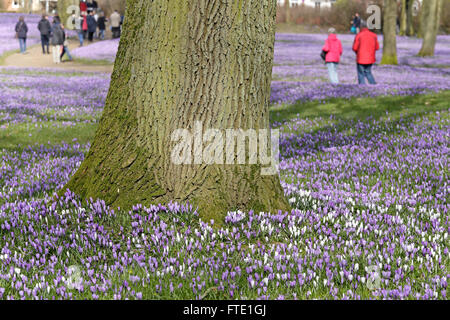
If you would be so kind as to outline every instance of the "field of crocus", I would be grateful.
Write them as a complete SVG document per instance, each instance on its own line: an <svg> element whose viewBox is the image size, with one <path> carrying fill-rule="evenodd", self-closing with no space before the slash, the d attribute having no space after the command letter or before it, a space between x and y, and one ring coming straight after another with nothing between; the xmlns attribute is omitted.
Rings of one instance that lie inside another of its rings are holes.
<svg viewBox="0 0 450 320"><path fill-rule="evenodd" d="M293 209L289 212L224 212L224 221L201 221L197 209L188 204L170 203L144 207L137 203L131 211L112 210L101 200L80 201L71 191L56 199L55 194L78 168L89 148L102 111L110 80L109 74L40 69L0 68L0 299L448 299L450 275L449 231L449 141L450 137L448 43L440 37L436 59L407 58L413 45L399 45L400 54L405 53L402 65L395 67L376 67L374 73L380 84L375 86L357 86L352 53L347 50L340 67L341 85L329 86L325 68L317 59L323 35L277 35L272 93L271 124L281 131L280 180ZM345 49L351 44L351 36L342 36Z"/></svg>

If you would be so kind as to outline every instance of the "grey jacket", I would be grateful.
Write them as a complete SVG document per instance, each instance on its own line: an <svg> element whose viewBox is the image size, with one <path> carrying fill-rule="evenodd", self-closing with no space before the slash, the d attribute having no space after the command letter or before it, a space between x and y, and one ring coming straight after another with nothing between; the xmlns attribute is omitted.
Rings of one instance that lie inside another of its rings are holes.
<svg viewBox="0 0 450 320"><path fill-rule="evenodd" d="M63 45L65 38L65 34L60 24L53 24L52 31L51 45L55 46L59 45Z"/></svg>

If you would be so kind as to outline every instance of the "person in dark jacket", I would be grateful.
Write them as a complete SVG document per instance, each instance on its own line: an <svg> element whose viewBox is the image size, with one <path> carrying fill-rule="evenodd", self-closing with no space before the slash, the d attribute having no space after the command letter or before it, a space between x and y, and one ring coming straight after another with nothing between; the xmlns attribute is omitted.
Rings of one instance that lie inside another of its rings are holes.
<svg viewBox="0 0 450 320"><path fill-rule="evenodd" d="M361 24L361 19L358 13L355 13L355 15L353 19L353 26L356 30L356 34L358 34L360 32Z"/></svg>
<svg viewBox="0 0 450 320"><path fill-rule="evenodd" d="M39 21L38 25L38 29L40 32L41 38L41 42L43 54L49 54L49 43L51 32L51 25L48 19L48 15L42 15L42 19Z"/></svg>
<svg viewBox="0 0 450 320"><path fill-rule="evenodd" d="M28 29L27 24L26 24L23 16L21 16L20 18L19 16L19 21L16 25L15 27L16 37L19 39L20 51L23 54L27 53L26 52L26 41Z"/></svg>
<svg viewBox="0 0 450 320"><path fill-rule="evenodd" d="M353 45L353 50L357 56L357 68L358 80L359 84L365 84L365 77L370 84L377 84L372 74L371 70L373 65L376 61L376 51L380 48L378 40L377 35L369 30L365 22L361 22L361 32L356 35Z"/></svg>
<svg viewBox="0 0 450 320"><path fill-rule="evenodd" d="M62 48L62 51L60 55L60 61L63 62L63 56L66 54L68 58L68 61L72 61L73 59L70 53L69 48L69 44L67 38L66 32L64 27L65 26L61 24L61 28L63 29L64 40Z"/></svg>
<svg viewBox="0 0 450 320"><path fill-rule="evenodd" d="M59 17L55 16L53 21L52 30L52 34L51 41L53 58L53 62L57 64L61 63L60 55L62 51L62 47L64 43L65 38L65 34L63 29L62 29Z"/></svg>
<svg viewBox="0 0 450 320"><path fill-rule="evenodd" d="M94 11L91 11L87 16L88 34L88 39L91 43L93 41L93 37L95 32L96 32L97 27L97 23L94 17Z"/></svg>
<svg viewBox="0 0 450 320"><path fill-rule="evenodd" d="M93 10L94 12L94 5L92 1L93 0L89 0L86 4L87 6L87 10L88 14L92 12Z"/></svg>
<svg viewBox="0 0 450 320"><path fill-rule="evenodd" d="M106 24L107 20L105 17L103 12L101 12L99 16L97 21L99 32L99 38L102 40L104 40L105 36Z"/></svg>

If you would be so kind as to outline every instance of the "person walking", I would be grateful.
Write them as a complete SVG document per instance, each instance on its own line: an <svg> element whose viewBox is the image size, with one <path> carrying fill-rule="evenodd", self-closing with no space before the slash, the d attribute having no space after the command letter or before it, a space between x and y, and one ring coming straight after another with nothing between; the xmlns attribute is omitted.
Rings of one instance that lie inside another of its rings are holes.
<svg viewBox="0 0 450 320"><path fill-rule="evenodd" d="M83 38L86 39L88 34L88 30L87 17L87 12L85 11L81 13L83 18L82 24Z"/></svg>
<svg viewBox="0 0 450 320"><path fill-rule="evenodd" d="M117 10L114 10L113 14L111 14L110 19L112 32L113 34L113 38L119 38L120 36L120 29L121 17Z"/></svg>
<svg viewBox="0 0 450 320"><path fill-rule="evenodd" d="M356 53L357 67L358 80L359 84L365 84L365 77L370 84L377 84L372 74L371 70L373 65L376 61L376 51L380 49L378 40L377 35L369 30L365 22L361 22L361 31L355 37L352 50Z"/></svg>
<svg viewBox="0 0 450 320"><path fill-rule="evenodd" d="M104 40L105 36L106 24L107 20L105 17L103 12L100 13L100 14L97 22L99 31L99 39Z"/></svg>
<svg viewBox="0 0 450 320"><path fill-rule="evenodd" d="M41 41L42 49L43 54L49 54L49 44L51 32L51 25L48 19L48 16L44 14L38 24L38 29L40 33L41 37Z"/></svg>
<svg viewBox="0 0 450 320"><path fill-rule="evenodd" d="M27 25L23 16L20 16L18 22L15 27L16 37L19 41L20 51L22 54L26 54L26 41L28 29Z"/></svg>
<svg viewBox="0 0 450 320"><path fill-rule="evenodd" d="M80 4L80 12L87 12L87 5L86 0L81 0L79 6Z"/></svg>
<svg viewBox="0 0 450 320"><path fill-rule="evenodd" d="M94 5L92 1L93 0L88 0L86 4L87 6L87 13L90 14L93 10L94 12Z"/></svg>
<svg viewBox="0 0 450 320"><path fill-rule="evenodd" d="M330 28L328 31L329 36L326 40L322 50L326 52L325 62L328 70L330 81L334 84L338 84L339 80L337 70L343 50L341 41L337 38L336 34L336 30L334 28Z"/></svg>
<svg viewBox="0 0 450 320"><path fill-rule="evenodd" d="M88 35L88 39L90 43L91 42L93 41L94 34L97 28L97 23L95 20L94 15L94 11L91 11L87 16Z"/></svg>
<svg viewBox="0 0 450 320"><path fill-rule="evenodd" d="M64 37L65 35L60 22L59 17L54 17L52 28L52 33L51 42L52 48L53 62L58 65L61 61L60 56L62 51L62 47L64 43Z"/></svg>
<svg viewBox="0 0 450 320"><path fill-rule="evenodd" d="M67 39L67 35L64 27L61 23L61 27L63 31L63 35L64 43L63 41L62 51L60 55L60 61L63 62L63 58L64 54L66 54L69 60L67 61L72 61L73 59L70 53L69 48L69 44Z"/></svg>
<svg viewBox="0 0 450 320"><path fill-rule="evenodd" d="M355 13L355 15L353 19L353 27L355 28L356 32L357 35L360 31L361 25L361 19L358 13Z"/></svg>
<svg viewBox="0 0 450 320"><path fill-rule="evenodd" d="M84 18L82 15L76 16L75 13L72 16L72 21L79 40L79 46L82 47L84 42L84 33L82 29Z"/></svg>

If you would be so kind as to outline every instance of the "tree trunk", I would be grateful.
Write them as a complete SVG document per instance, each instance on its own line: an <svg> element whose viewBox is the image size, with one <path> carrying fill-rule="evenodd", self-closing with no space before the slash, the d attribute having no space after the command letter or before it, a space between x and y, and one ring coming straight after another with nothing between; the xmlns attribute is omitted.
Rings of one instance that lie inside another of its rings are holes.
<svg viewBox="0 0 450 320"><path fill-rule="evenodd" d="M396 29L397 7L396 0L384 0L383 17L383 54L381 64L394 65L398 65L397 59L396 36Z"/></svg>
<svg viewBox="0 0 450 320"><path fill-rule="evenodd" d="M222 220L228 209L271 211L289 209L277 175L260 175L261 165L204 164L178 165L170 160L174 144L170 137L176 129L193 129L200 120L204 128L228 129L232 128L251 129L269 129L269 104L275 33L276 0L156 0L152 1L128 0L123 34L122 34L104 110L94 140L85 160L63 190L70 189L85 199L90 197L103 199L109 205L126 209L137 203L145 205L174 201L183 202L187 201L199 207L200 216L206 219Z"/></svg>
<svg viewBox="0 0 450 320"><path fill-rule="evenodd" d="M415 35L414 24L414 0L407 0L407 26L406 35L409 36L413 36Z"/></svg>
<svg viewBox="0 0 450 320"><path fill-rule="evenodd" d="M423 16L422 20L423 25L421 26L423 38L422 46L418 54L420 56L433 56L435 49L436 39L440 23L440 19L442 2L441 0L429 0L423 2Z"/></svg>
<svg viewBox="0 0 450 320"><path fill-rule="evenodd" d="M399 35L404 36L406 35L407 27L407 0L401 0L401 7L400 24L400 28Z"/></svg>
<svg viewBox="0 0 450 320"><path fill-rule="evenodd" d="M290 2L289 0L285 0L284 9L285 7L285 17L286 23L291 23L291 13Z"/></svg>
<svg viewBox="0 0 450 320"><path fill-rule="evenodd" d="M71 15L72 15L72 11L76 11L74 12L79 16L80 12L79 11L79 0L58 0L57 7L57 13L61 20L61 23L68 29L73 29L73 24L68 20Z"/></svg>

